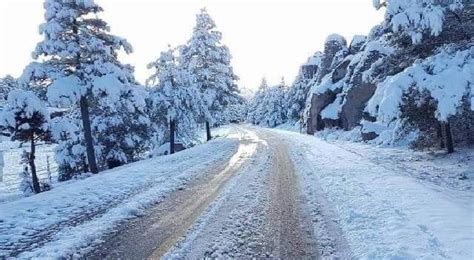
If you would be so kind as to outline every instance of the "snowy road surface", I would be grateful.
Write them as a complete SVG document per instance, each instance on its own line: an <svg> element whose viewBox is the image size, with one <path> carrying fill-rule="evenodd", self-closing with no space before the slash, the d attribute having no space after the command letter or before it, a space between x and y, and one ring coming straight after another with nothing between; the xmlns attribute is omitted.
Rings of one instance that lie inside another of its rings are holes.
<svg viewBox="0 0 474 260"><path fill-rule="evenodd" d="M284 258L297 257L316 258L323 257L386 259L474 259L474 197L471 189L456 189L414 177L417 169L411 169L409 174L403 172L403 168L385 159L383 164L374 154L328 143L317 138L279 130L264 129L247 126L233 126L226 137L173 155L147 160L105 172L93 177L59 186L51 191L31 197L0 204L0 256L25 258L38 257L56 258L67 257L141 259L150 258L249 257L267 257Z"/></svg>

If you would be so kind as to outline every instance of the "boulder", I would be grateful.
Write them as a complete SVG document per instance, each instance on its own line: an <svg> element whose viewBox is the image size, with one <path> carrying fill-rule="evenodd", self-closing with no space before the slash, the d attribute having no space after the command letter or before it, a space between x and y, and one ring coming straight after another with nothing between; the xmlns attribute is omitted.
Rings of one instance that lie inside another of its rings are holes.
<svg viewBox="0 0 474 260"><path fill-rule="evenodd" d="M363 83L346 91L345 102L342 107L340 116L341 122L341 126L346 130L350 130L359 125L362 118L363 112L368 101L373 95L376 89L376 85L369 83Z"/></svg>
<svg viewBox="0 0 474 260"><path fill-rule="evenodd" d="M307 120L307 134L313 134L317 131L324 129L325 125L322 119L320 114L323 109L330 104L334 102L337 96L335 92L329 90L321 94L313 94L311 98L311 102L310 106L309 113Z"/></svg>

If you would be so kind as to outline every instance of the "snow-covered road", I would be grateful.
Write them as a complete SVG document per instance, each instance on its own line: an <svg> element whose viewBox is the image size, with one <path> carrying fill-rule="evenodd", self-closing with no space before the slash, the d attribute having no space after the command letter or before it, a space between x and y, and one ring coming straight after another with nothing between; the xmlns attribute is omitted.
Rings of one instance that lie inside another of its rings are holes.
<svg viewBox="0 0 474 260"><path fill-rule="evenodd" d="M412 168L408 174L398 165L373 153L369 155L362 150L355 152L354 148L331 144L314 137L278 130L272 130L246 126L232 126L227 136L177 154L144 161L99 174L87 179L60 186L48 192L16 201L0 204L0 256L35 257L70 257L140 259L146 258L255 257L274 257L279 258L302 257L312 258L325 257L383 259L445 258L450 259L474 259L474 198L472 189L453 189L414 177L416 169Z"/></svg>

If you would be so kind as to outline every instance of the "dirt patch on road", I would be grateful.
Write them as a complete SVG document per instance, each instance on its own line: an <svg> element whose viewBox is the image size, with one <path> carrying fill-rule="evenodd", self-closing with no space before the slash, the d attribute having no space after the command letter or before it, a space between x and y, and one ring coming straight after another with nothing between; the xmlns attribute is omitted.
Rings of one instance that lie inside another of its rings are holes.
<svg viewBox="0 0 474 260"><path fill-rule="evenodd" d="M303 206L304 204L296 177L294 167L289 155L287 144L275 135L271 134L266 134L262 138L267 140L270 144L273 154L272 159L273 163L271 168L269 185L271 200L269 211L269 222L267 225L268 235L266 236L273 248L271 256L283 259L298 258L309 258L313 259L318 257L315 236L311 227L311 221Z"/></svg>

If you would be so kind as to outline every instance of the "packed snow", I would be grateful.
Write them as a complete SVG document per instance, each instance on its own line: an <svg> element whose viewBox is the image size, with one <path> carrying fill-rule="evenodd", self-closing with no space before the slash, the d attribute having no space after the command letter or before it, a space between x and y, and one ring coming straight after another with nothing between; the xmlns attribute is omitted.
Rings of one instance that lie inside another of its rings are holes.
<svg viewBox="0 0 474 260"><path fill-rule="evenodd" d="M301 184L305 195L309 203L318 207L312 208L315 225L315 229L323 232L322 239L329 242L326 251L331 256L340 256L346 252L340 248L347 242L350 249L351 257L360 258L386 259L441 258L468 259L474 257L472 249L474 242L474 224L472 220L474 216L474 197L471 189L454 190L444 185L434 185L430 182L421 181L412 175L406 175L403 169L407 164L398 165L397 161L393 162L394 156L389 159L384 156L383 148L377 148L376 153L370 152L369 157L365 154L371 150L359 146L353 152L346 149L347 144L340 147L328 143L317 138L279 131L282 136L292 143L293 159L298 169ZM471 178L474 167L472 157L465 157L463 169L471 173L467 174ZM411 164L411 174L425 174L426 168L421 161L419 166L415 163ZM451 164L443 161L444 168L437 169L434 174L442 174ZM335 222L341 230L334 233L330 232ZM321 218L325 220L321 224Z"/></svg>
<svg viewBox="0 0 474 260"><path fill-rule="evenodd" d="M0 229L3 233L0 237L0 257L16 256L22 258L40 257L45 258L53 258L67 255L72 256L78 256L84 249L99 241L101 234L109 231L124 220L138 216L149 206L160 201L163 197L201 175L210 164L214 164L228 160L235 151L238 141L230 136L230 138L218 140L184 151L172 156L160 157L131 164L82 180L70 181L51 190L31 197L19 199L15 201L2 203L0 214Z"/></svg>

